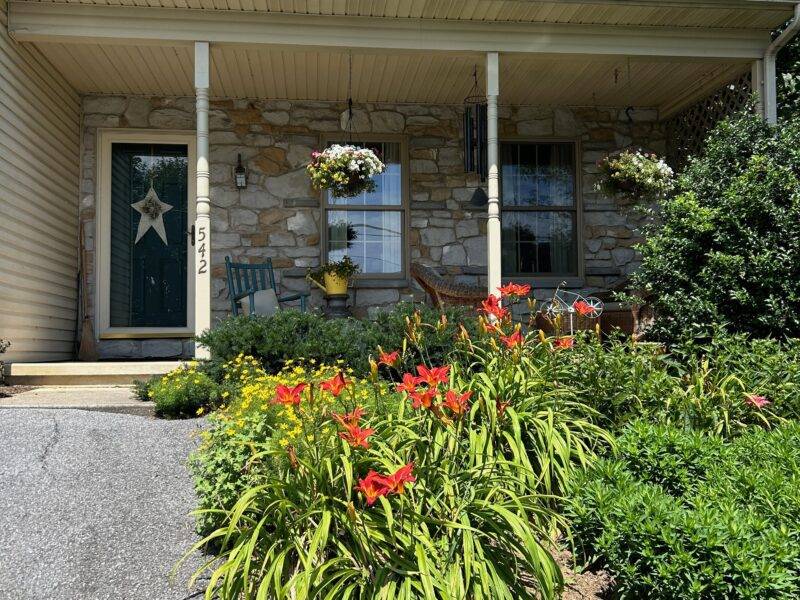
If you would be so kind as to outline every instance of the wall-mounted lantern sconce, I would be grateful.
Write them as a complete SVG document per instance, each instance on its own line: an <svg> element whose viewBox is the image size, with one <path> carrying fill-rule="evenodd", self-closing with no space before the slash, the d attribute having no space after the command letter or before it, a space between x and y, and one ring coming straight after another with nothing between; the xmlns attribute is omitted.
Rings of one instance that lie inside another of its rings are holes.
<svg viewBox="0 0 800 600"><path fill-rule="evenodd" d="M247 188L247 177L246 170L242 164L241 155L240 153L238 156L236 169L235 167L234 171L235 181L236 188L241 190Z"/></svg>

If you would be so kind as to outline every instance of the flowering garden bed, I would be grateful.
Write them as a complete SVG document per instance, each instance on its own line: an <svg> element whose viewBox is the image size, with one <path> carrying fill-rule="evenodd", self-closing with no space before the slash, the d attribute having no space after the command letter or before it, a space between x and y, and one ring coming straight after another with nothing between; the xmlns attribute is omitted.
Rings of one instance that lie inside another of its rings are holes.
<svg viewBox="0 0 800 600"><path fill-rule="evenodd" d="M272 597L325 598L517 598L558 597L564 583L556 558L562 553L556 540L575 543L578 559L609 570L619 590L656 598L715 597L725 587L729 597L790 597L797 592L800 568L783 529L791 524L794 512L775 509L771 522L756 523L741 483L753 479L757 465L731 450L724 468L739 484L676 497L673 481L702 481L712 452L692 451L692 444L726 448L762 433L761 445L780 441L799 413L800 344L720 335L710 345L674 347L669 355L659 346L620 338L602 341L589 320L575 336L564 335L557 320L551 337L531 324L511 323L508 305L529 295L526 286L505 286L500 298L488 297L479 315L448 317L410 311L391 323L402 326L399 337L383 329L380 340L393 339L392 347L376 348L357 370L342 359L286 359L260 354L255 332L247 343L255 355L240 352L224 361L191 367L149 387L158 395L172 389L196 389L197 370L213 381L213 400L196 411L212 410L202 444L192 460L199 500L198 527L204 537L193 550L216 553L207 567L209 598ZM696 498L724 498L731 508L723 515L732 531L760 531L751 541L736 541L739 558L723 570L705 569L708 553L734 553L729 542L698 539L692 532L686 506ZM756 498L778 484L786 507L796 492L797 463L794 453L782 453L788 464L761 481ZM676 535L665 545L640 515L657 509ZM755 576L766 550L781 561L779 574L741 585L737 581ZM691 432L690 442L675 441L683 432ZM614 458L617 437L624 455ZM680 587L672 580L694 582Z"/></svg>

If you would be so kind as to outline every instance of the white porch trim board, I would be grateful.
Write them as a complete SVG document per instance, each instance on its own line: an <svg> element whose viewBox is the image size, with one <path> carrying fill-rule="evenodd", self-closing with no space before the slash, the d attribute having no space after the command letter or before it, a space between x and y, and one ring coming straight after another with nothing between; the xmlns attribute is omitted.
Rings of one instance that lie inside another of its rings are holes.
<svg viewBox="0 0 800 600"><path fill-rule="evenodd" d="M498 131L499 62L499 56L497 52L489 52L486 57L487 123L487 191L488 201L487 212L488 216L487 231L488 293L496 294L501 284L502 272L501 224L500 207Z"/></svg>
<svg viewBox="0 0 800 600"><path fill-rule="evenodd" d="M768 32L757 30L663 27L460 21L287 14L265 14L250 12L45 3L10 1L9 31L17 41L75 43L186 45L202 40L217 44L263 44L275 46L330 47L392 51L425 52L437 51L476 54L492 51L547 54L702 58L707 59L760 59L771 41Z"/></svg>
<svg viewBox="0 0 800 600"><path fill-rule="evenodd" d="M211 327L211 222L209 190L210 186L209 143L209 130L208 113L209 109L210 65L209 42L195 42L196 127L197 149L196 190L196 216L194 237L195 265L195 317L194 322L195 334L198 335ZM195 357L203 359L211 357L208 349L195 343Z"/></svg>

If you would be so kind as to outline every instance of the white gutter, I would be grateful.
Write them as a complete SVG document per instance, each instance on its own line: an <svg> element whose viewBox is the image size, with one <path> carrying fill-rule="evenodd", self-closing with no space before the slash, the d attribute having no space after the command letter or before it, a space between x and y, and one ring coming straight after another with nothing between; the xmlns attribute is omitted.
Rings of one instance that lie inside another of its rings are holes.
<svg viewBox="0 0 800 600"><path fill-rule="evenodd" d="M800 30L800 3L795 5L795 12L793 20L788 24L786 28L770 45L767 49L764 55L764 80L763 101L765 113L765 117L768 123L773 124L777 124L777 88L776 57L778 53Z"/></svg>

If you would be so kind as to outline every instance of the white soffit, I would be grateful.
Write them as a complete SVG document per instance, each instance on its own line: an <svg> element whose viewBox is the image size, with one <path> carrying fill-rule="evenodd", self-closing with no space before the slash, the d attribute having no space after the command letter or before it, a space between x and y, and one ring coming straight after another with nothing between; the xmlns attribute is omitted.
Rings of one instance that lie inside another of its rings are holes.
<svg viewBox="0 0 800 600"><path fill-rule="evenodd" d="M574 56L568 58L543 55L508 55L501 57L501 104L528 105L625 106L657 107L672 104L681 97L725 77L732 78L750 68L747 62L636 60ZM326 49L288 49L247 46L212 46L211 55L211 98L249 98L345 101L348 91L348 53ZM194 95L191 47L39 43L35 44L79 92L87 94L128 94L169 96ZM473 69L478 66L478 82L483 82L483 65L473 56L448 54L392 53L354 53L352 57L352 78L353 98L358 102L395 102L460 104L471 88Z"/></svg>

